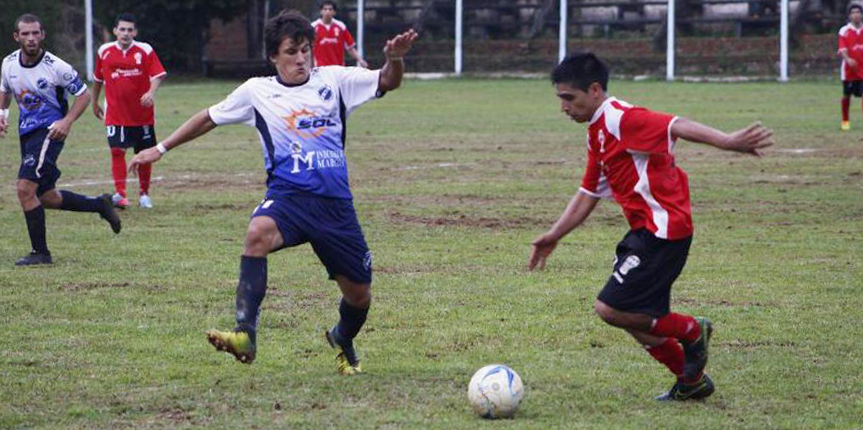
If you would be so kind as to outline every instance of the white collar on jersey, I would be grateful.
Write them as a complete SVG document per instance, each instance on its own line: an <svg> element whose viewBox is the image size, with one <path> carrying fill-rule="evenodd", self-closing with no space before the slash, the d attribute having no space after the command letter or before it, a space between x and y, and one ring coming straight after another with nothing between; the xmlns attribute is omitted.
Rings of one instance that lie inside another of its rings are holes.
<svg viewBox="0 0 863 430"><path fill-rule="evenodd" d="M589 123L590 126L595 123L602 115L606 109L608 104L614 101L617 101L616 97L608 96L600 106L595 112Z"/></svg>
<svg viewBox="0 0 863 430"><path fill-rule="evenodd" d="M125 53L136 45L137 41L133 39L131 43L127 49L123 49L121 44L120 44L119 40L116 40L115 43L118 49Z"/></svg>

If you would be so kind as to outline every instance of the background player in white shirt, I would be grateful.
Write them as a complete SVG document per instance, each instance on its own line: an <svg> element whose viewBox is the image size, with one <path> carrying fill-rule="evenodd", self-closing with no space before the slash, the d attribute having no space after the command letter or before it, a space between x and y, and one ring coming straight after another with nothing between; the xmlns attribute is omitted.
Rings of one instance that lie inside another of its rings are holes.
<svg viewBox="0 0 863 430"><path fill-rule="evenodd" d="M0 138L8 130L8 108L14 94L19 106L19 133L22 159L17 182L17 195L25 216L33 252L16 261L16 265L52 264L52 258L47 246L44 208L97 213L110 224L113 231L119 233L121 226L120 219L112 207L109 195L89 197L64 190L59 191L54 187L61 173L56 163L73 123L87 107L91 98L88 89L71 66L41 47L46 35L39 18L31 14L25 14L16 19L13 36L21 48L3 59L0 86ZM66 92L76 97L73 105L69 109Z"/></svg>
<svg viewBox="0 0 863 430"><path fill-rule="evenodd" d="M418 33L409 30L387 41L384 51L387 61L381 70L336 66L312 68L312 46L315 35L308 19L295 11L282 13L267 22L264 33L268 57L278 71L276 76L250 79L220 103L195 115L156 147L142 151L129 162L131 172L140 164L156 162L170 149L200 136L223 124L238 123L256 127L260 137L268 176L266 197L252 215L244 245L236 297L237 327L230 331L208 330L208 339L217 349L229 352L242 362L251 364L256 354L256 331L260 306L266 291L268 253L309 242L341 291L340 320L326 335L331 345L340 351L335 360L340 374L361 373L359 360L353 346L353 340L365 322L371 300L372 257L358 223L349 187L344 152L346 119L356 107L400 86L404 69L403 57L410 49Z"/></svg>

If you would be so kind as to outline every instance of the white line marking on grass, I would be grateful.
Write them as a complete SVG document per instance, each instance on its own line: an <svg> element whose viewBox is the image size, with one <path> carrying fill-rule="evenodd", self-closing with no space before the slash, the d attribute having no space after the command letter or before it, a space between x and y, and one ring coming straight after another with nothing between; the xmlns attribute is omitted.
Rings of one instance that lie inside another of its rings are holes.
<svg viewBox="0 0 863 430"><path fill-rule="evenodd" d="M812 148L782 148L780 149L776 149L773 151L778 152L782 152L796 154L801 154L810 153L818 151L818 149Z"/></svg>
<svg viewBox="0 0 863 430"><path fill-rule="evenodd" d="M444 168L466 166L473 166L477 163L438 163L438 164L418 166L406 166L393 169L396 170L414 170L423 169Z"/></svg>

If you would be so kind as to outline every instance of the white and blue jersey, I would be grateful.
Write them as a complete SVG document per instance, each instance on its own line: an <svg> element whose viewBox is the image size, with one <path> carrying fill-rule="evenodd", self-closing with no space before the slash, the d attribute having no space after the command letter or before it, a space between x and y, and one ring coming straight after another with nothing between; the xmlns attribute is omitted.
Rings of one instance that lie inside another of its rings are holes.
<svg viewBox="0 0 863 430"><path fill-rule="evenodd" d="M217 125L240 123L257 128L263 148L264 165L267 171L269 192L292 195L305 194L334 198L351 199L345 153L346 119L354 109L367 101L380 96L378 92L379 72L356 67L326 66L312 69L309 79L306 83L294 86L282 83L277 76L249 79L220 103L209 108L209 117Z"/></svg>
<svg viewBox="0 0 863 430"><path fill-rule="evenodd" d="M63 118L67 114L68 106L66 92L76 96L82 95L87 88L71 65L46 50L32 66L24 66L21 62L21 53L19 49L6 57L2 63L0 89L3 93L14 94L19 107L19 135L25 135L38 129L47 127L54 122Z"/></svg>

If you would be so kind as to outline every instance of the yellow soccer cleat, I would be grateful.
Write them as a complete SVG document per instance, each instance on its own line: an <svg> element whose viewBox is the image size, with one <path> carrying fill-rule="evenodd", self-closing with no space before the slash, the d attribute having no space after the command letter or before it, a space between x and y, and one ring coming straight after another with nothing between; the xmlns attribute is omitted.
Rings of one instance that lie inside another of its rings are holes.
<svg viewBox="0 0 863 430"><path fill-rule="evenodd" d="M244 331L220 331L211 329L206 332L209 341L218 351L225 351L235 356L238 361L246 364L250 364L254 361L256 353L256 346L252 335Z"/></svg>
<svg viewBox="0 0 863 430"><path fill-rule="evenodd" d="M842 131L848 131L851 129L850 122L848 121L842 121L841 126L842 127L840 127Z"/></svg>
<svg viewBox="0 0 863 430"><path fill-rule="evenodd" d="M326 338L331 347L340 351L335 358L337 370L340 375L354 375L362 373L361 365L351 342L350 342L345 346L342 345L346 342L341 342L334 329L324 333Z"/></svg>

